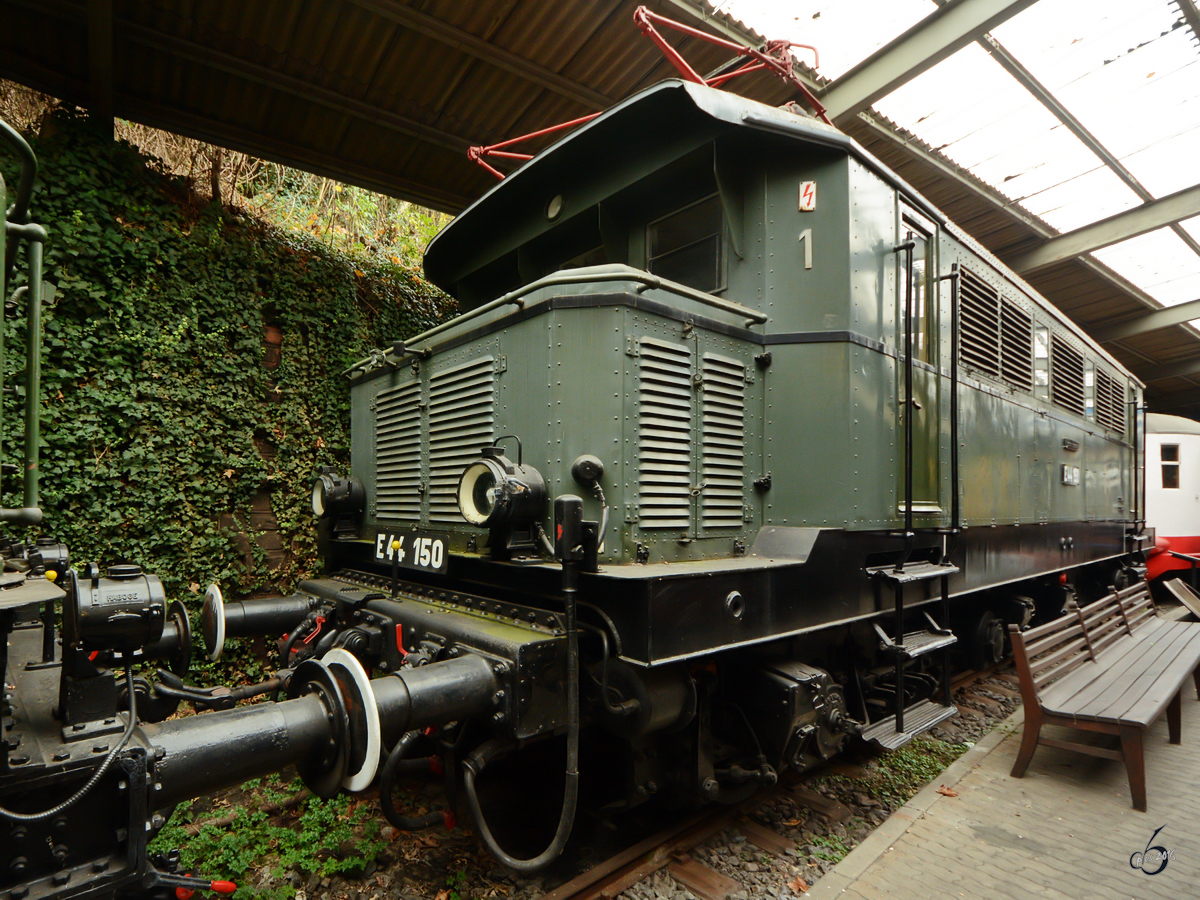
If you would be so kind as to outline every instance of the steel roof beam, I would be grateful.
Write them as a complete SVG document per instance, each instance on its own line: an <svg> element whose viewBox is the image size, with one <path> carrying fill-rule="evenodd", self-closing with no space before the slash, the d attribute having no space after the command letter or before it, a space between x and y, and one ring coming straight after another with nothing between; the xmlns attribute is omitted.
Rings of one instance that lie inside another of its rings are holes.
<svg viewBox="0 0 1200 900"><path fill-rule="evenodd" d="M474 199L400 178L393 172L341 161L330 161L280 139L234 125L213 122L181 110L165 107L117 92L114 96L115 114L123 118L184 136L380 193L404 197L432 209L455 213L466 207ZM88 86L0 48L0 77L16 80L36 90L72 103L85 104L88 96Z"/></svg>
<svg viewBox="0 0 1200 900"><path fill-rule="evenodd" d="M954 0L937 10L831 83L819 97L834 123L851 117L948 57L990 30L1033 4L1034 0Z"/></svg>
<svg viewBox="0 0 1200 900"><path fill-rule="evenodd" d="M754 33L748 28L741 29L720 19L710 6L706 6L702 0L665 0L670 4L694 17L721 36L736 43L753 47L760 48L763 42L763 37Z"/></svg>
<svg viewBox="0 0 1200 900"><path fill-rule="evenodd" d="M1200 407L1200 390L1195 390L1171 394L1167 393L1155 393L1147 400L1147 406L1150 412L1163 412L1171 410L1190 409L1194 412L1196 407Z"/></svg>
<svg viewBox="0 0 1200 900"><path fill-rule="evenodd" d="M1174 4L1179 9L1192 32L1194 40L1200 43L1200 11L1197 7L1195 0L1173 0Z"/></svg>
<svg viewBox="0 0 1200 900"><path fill-rule="evenodd" d="M476 141L437 128L264 66L258 65L224 52L131 22L120 22L116 31L116 37L148 48L163 51L338 112L437 146L462 154ZM76 21L75 5L59 0L15 0L21 4L70 20ZM83 97L76 97L77 102L85 103Z"/></svg>
<svg viewBox="0 0 1200 900"><path fill-rule="evenodd" d="M203 117L117 93L116 100L118 113L124 117L159 129L244 153L375 192L394 196L401 195L431 209L456 213L470 204L473 199L397 176L392 171L340 160L331 161L285 140L234 125L213 122Z"/></svg>
<svg viewBox="0 0 1200 900"><path fill-rule="evenodd" d="M993 58L1003 68L1028 91L1132 190L1145 202L1153 200L1153 196L1121 162L1071 113L1036 78L997 41L988 33L979 38L978 42ZM1194 253L1200 255L1200 243L1177 223L1170 226L1174 231Z"/></svg>
<svg viewBox="0 0 1200 900"><path fill-rule="evenodd" d="M1195 300L1151 311L1123 322L1104 328L1097 329L1092 332L1094 340L1105 343L1120 340L1188 322L1200 318L1200 300Z"/></svg>
<svg viewBox="0 0 1200 900"><path fill-rule="evenodd" d="M111 139L114 133L113 114L113 0L87 0L86 22L91 103L90 107L92 125Z"/></svg>
<svg viewBox="0 0 1200 900"><path fill-rule="evenodd" d="M454 48L466 54L574 101L591 110L609 108L616 100L474 35L395 0L350 0L357 5L374 14Z"/></svg>
<svg viewBox="0 0 1200 900"><path fill-rule="evenodd" d="M118 35L129 41L154 49L162 50L229 74L293 96L452 151L465 154L472 142L465 138L355 99L312 83L196 43L124 21Z"/></svg>
<svg viewBox="0 0 1200 900"><path fill-rule="evenodd" d="M1103 248L1173 224L1200 214L1200 185L1196 185L1048 240L1033 250L1015 257L1009 264L1016 272L1025 273Z"/></svg>
<svg viewBox="0 0 1200 900"><path fill-rule="evenodd" d="M1138 375L1144 382L1149 383L1173 378L1200 375L1200 358L1177 363L1157 365L1139 370Z"/></svg>

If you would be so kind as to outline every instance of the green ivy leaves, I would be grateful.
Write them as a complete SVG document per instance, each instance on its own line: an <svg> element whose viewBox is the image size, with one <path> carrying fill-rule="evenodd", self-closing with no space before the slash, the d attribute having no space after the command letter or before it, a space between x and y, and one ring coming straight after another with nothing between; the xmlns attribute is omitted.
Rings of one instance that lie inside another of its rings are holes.
<svg viewBox="0 0 1200 900"><path fill-rule="evenodd" d="M102 140L70 113L59 112L51 138L31 140L42 167L32 206L34 218L47 227L46 278L58 287L54 306L44 312L41 498L48 520L41 532L67 542L76 561L135 562L162 578L170 594L195 596L188 587L219 580L229 596L264 590L286 591L315 567L315 542L307 494L319 465L346 466L349 447L348 387L340 372L369 349L425 329L452 312L453 302L406 268L339 254L319 241L211 206L196 207L187 184L166 176L131 147ZM20 460L24 309L4 322L3 460ZM282 562L270 570L251 523L251 500L266 493L285 547ZM267 323L283 330L280 365L272 370L263 366L263 338ZM18 478L0 484L4 504L17 503ZM4 158L0 172L13 185L14 161Z"/></svg>

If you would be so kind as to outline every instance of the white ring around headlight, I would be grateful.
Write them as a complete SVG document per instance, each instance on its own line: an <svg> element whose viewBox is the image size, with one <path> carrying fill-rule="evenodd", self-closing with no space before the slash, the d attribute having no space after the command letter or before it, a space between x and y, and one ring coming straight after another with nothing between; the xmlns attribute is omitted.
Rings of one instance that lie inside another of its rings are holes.
<svg viewBox="0 0 1200 900"><path fill-rule="evenodd" d="M479 478L486 473L491 474L497 485L502 484L506 477L502 469L491 460L483 459L475 462L468 466L460 480L457 499L460 512L469 524L481 526L487 525L492 513L484 515L475 507L472 501L475 486Z"/></svg>
<svg viewBox="0 0 1200 900"><path fill-rule="evenodd" d="M311 497L311 504L314 516L321 519L325 514L324 493L324 484L322 478L318 478L314 484Z"/></svg>
<svg viewBox="0 0 1200 900"><path fill-rule="evenodd" d="M225 616L222 591L217 584L213 583L205 591L205 605L211 605L216 622L216 634L213 647L208 648L208 658L214 662L218 661L222 655L225 638Z"/></svg>
<svg viewBox="0 0 1200 900"><path fill-rule="evenodd" d="M328 665L339 664L350 674L358 689L366 719L367 743L363 764L357 772L347 775L341 784L349 791L354 792L363 791L373 780L379 765L382 745L381 726L377 705L370 680L356 657L342 648L335 648L326 653L321 661Z"/></svg>

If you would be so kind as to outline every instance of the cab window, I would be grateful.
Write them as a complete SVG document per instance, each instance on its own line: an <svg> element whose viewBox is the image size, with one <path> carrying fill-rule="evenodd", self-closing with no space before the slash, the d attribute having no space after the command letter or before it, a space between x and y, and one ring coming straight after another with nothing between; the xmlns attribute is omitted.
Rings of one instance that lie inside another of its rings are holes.
<svg viewBox="0 0 1200 900"><path fill-rule="evenodd" d="M651 273L705 292L714 292L724 289L723 214L718 194L713 195L648 224L646 231L647 268Z"/></svg>

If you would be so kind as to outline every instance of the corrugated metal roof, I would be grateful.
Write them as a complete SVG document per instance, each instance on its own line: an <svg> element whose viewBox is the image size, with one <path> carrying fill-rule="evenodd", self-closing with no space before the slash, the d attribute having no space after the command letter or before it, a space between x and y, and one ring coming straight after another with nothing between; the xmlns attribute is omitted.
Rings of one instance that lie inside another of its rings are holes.
<svg viewBox="0 0 1200 900"><path fill-rule="evenodd" d="M634 0L546 3L539 0L256 0L113 0L113 67L96 73L88 63L88 15L105 6L77 0L0 0L0 75L88 107L94 100L94 77L111 79L115 114L450 211L462 208L492 185L492 177L466 159L465 150L596 111L675 72L633 24ZM1143 199L998 65L994 53L972 43L841 126L998 256L1010 261L1047 237L1140 205ZM999 41L1086 126L1155 198L1200 181L1200 66L1185 0L1100 0L1083 8L1074 0L1042 0L992 31ZM1200 298L1200 259L1174 230L1160 230L1033 271L1026 278L1086 329L1096 334L1159 306ZM815 87L847 71L937 9L934 0L801 0L764 6L777 17L749 15L754 0L731 0L721 8L755 24L764 34L818 45L821 68L807 75ZM1104 344L1148 384L1150 407L1200 416L1200 339L1195 330L1179 324ZM788 88L766 74L736 81L737 91L770 104L794 99ZM670 33L670 38L701 73L726 61L726 51ZM676 18L711 16L699 0L654 0L651 10ZM763 38L722 11L707 26ZM1185 234L1200 240L1199 218L1181 224Z"/></svg>

